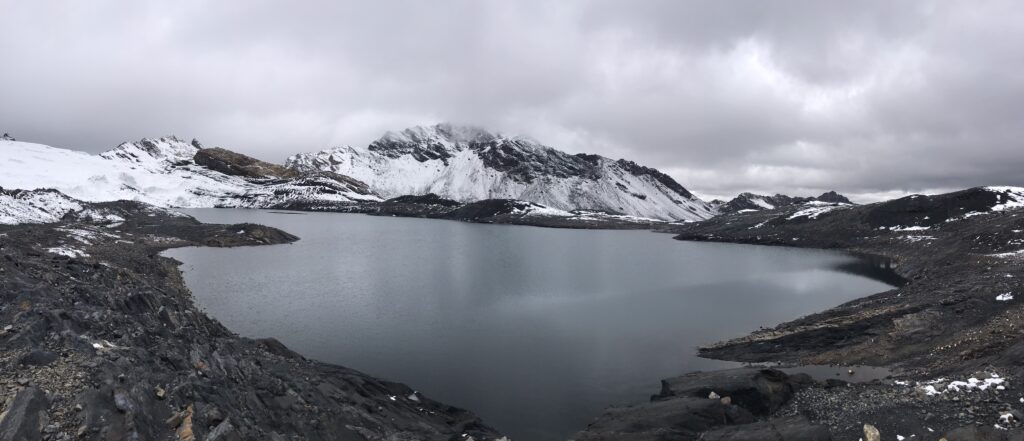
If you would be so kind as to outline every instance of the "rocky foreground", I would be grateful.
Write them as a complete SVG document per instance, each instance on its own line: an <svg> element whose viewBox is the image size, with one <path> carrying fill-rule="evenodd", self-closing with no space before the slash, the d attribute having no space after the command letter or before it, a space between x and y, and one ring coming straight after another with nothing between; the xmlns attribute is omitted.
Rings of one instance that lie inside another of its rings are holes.
<svg viewBox="0 0 1024 441"><path fill-rule="evenodd" d="M2 198L36 204L0 213L0 217L45 223L0 226L0 441L61 440L72 439L113 440L492 440L501 437L471 413L432 401L404 385L377 379L353 370L304 359L276 341L240 338L197 310L173 260L158 255L164 249L185 246L243 246L289 243L297 238L279 230L256 225L206 225L186 216L134 202L79 203L52 192L0 191ZM47 219L55 206L64 214L58 219ZM46 200L50 211L39 209Z"/></svg>
<svg viewBox="0 0 1024 441"><path fill-rule="evenodd" d="M916 196L864 206L823 203L723 216L703 222L672 226L677 239L836 249L888 259L909 283L832 309L699 350L704 357L758 363L822 364L888 366L894 371L891 377L862 383L844 382L845 374L823 381L770 369L755 368L695 374L664 380L663 389L646 404L610 409L574 438L578 440L658 440L681 439L720 440L1024 440L1024 216L1024 189L988 187L935 196Z"/></svg>

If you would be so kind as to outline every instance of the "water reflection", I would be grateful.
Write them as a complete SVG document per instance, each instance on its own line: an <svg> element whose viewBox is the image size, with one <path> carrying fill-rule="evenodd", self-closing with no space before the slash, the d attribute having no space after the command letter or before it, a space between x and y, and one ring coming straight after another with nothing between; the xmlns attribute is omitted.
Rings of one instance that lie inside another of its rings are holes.
<svg viewBox="0 0 1024 441"><path fill-rule="evenodd" d="M279 227L303 238L295 244L231 249L200 248L171 250L168 254L183 261L186 280L200 305L234 331L247 336L274 336L305 356L358 369L376 376L401 381L438 400L474 410L488 422L518 440L564 440L609 405L642 401L659 389L659 379L691 371L740 366L694 356L698 346L813 313L865 295L889 289L890 285L864 277L870 274L836 271L857 261L853 257L835 252L674 241L670 235L639 231L592 231L470 224L457 222L320 213L293 215L247 210L194 210L195 215L206 222L255 222Z"/></svg>

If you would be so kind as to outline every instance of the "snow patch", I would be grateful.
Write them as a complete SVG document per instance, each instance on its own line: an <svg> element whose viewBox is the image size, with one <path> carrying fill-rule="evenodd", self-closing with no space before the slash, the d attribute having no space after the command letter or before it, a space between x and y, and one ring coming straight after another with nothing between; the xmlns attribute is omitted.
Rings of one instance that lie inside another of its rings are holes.
<svg viewBox="0 0 1024 441"><path fill-rule="evenodd" d="M57 247L47 248L46 251L55 254L65 256L70 258L74 258L87 257L88 254L78 249L72 248L66 246Z"/></svg>
<svg viewBox="0 0 1024 441"><path fill-rule="evenodd" d="M923 235L905 235L900 238L904 240L911 243L923 241L929 241L937 239L933 236Z"/></svg>
<svg viewBox="0 0 1024 441"><path fill-rule="evenodd" d="M920 231L929 230L931 227L923 226L894 226L889 228L890 231L898 232L915 231Z"/></svg>
<svg viewBox="0 0 1024 441"><path fill-rule="evenodd" d="M1024 249L1020 250L994 254L989 255L990 257L1003 258L1013 258L1024 257Z"/></svg>
<svg viewBox="0 0 1024 441"><path fill-rule="evenodd" d="M922 382L915 382L914 386L929 396L944 394L948 392L967 392L975 390L984 391L991 387L1000 390L1005 390L1006 381L996 373L991 373L985 378L981 379L972 377L964 381L955 380L949 381L944 378ZM897 385L906 386L910 382L896 382Z"/></svg>
<svg viewBox="0 0 1024 441"><path fill-rule="evenodd" d="M991 211L1002 211L1015 209L1024 207L1024 187L1000 186L991 186L989 187L985 187L986 190L1004 195L1005 195L1007 200L1004 202L996 205L991 208Z"/></svg>
<svg viewBox="0 0 1024 441"><path fill-rule="evenodd" d="M820 201L814 201L820 204L804 204L812 206L802 209L790 215L786 220L793 220L801 217L805 217L809 219L816 219L821 215L835 210L848 208L852 205L844 204L833 204L821 205Z"/></svg>

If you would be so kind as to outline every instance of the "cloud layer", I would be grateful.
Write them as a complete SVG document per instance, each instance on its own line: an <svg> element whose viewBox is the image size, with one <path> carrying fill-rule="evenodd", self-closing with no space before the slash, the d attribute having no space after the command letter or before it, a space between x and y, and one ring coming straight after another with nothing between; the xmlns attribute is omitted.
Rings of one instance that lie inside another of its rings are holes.
<svg viewBox="0 0 1024 441"><path fill-rule="evenodd" d="M906 191L924 191L990 184L1024 185L1024 38L1024 12L1013 1L855 2L520 1L370 2L202 1L154 2L0 0L0 61L0 129L26 140L98 152L125 140L176 133L279 162L288 154L342 144L364 144L390 129L446 121L474 124L532 137L563 150L630 158L666 171L700 194L725 197L741 191L805 194L834 189L869 199Z"/></svg>

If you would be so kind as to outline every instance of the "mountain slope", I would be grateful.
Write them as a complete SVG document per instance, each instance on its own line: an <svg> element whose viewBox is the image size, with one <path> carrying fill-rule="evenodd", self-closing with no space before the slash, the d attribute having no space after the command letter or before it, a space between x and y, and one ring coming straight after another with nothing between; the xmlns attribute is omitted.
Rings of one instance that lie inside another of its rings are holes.
<svg viewBox="0 0 1024 441"><path fill-rule="evenodd" d="M513 199L527 201L562 210L590 210L665 220L699 220L712 216L710 205L689 192L670 177L654 169L641 166L626 160L612 160L598 155L568 154L521 137L507 137L476 128L440 124L427 127L416 127L386 134L366 147L344 147L291 156L285 166L298 171L331 171L366 182L370 189L384 197L433 193L445 198L466 202L494 199Z"/></svg>
<svg viewBox="0 0 1024 441"><path fill-rule="evenodd" d="M801 204L805 204L809 202L820 202L838 204L851 204L850 200L834 191L830 191L817 197L795 197L779 194L772 196L767 196L750 193L742 193L731 200L716 205L715 210L716 214L726 214L744 211L761 211Z"/></svg>
<svg viewBox="0 0 1024 441"><path fill-rule="evenodd" d="M378 200L361 182L331 173L299 173L221 149L201 149L197 142L189 143L173 137L127 142L99 155L6 139L0 142L0 187L26 190L46 188L56 189L74 198L86 201L136 200L164 207L229 207L270 208L299 206L312 208Z"/></svg>

